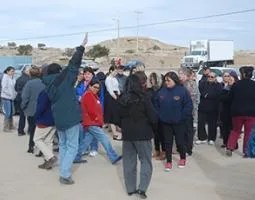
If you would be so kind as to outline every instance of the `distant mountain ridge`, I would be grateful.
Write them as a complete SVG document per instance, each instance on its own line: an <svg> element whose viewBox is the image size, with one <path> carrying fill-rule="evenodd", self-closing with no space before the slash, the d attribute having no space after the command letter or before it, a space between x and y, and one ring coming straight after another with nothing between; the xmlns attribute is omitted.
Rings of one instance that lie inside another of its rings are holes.
<svg viewBox="0 0 255 200"><path fill-rule="evenodd" d="M103 41L98 43L99 45L107 47L110 51L109 56L110 57L97 59L98 62L104 67L108 68L111 58L119 56L122 60L123 64L130 60L135 59L139 60L145 63L146 67L151 68L158 68L179 67L181 59L184 55L188 48L175 45L168 44L160 41L159 40L146 37L139 37L138 44L139 49L137 54L137 37L119 37L119 48L117 48L118 40L117 38L112 39ZM47 63L56 62L62 64L67 64L69 58L64 54L64 50L59 48L46 48L45 50L34 48L32 53L33 59L33 64L41 65ZM251 64L255 64L255 51L249 51L241 50L235 52L235 65ZM0 55L15 55L18 53L16 49L10 49L6 47L2 47L0 50ZM90 49L91 45L87 48Z"/></svg>

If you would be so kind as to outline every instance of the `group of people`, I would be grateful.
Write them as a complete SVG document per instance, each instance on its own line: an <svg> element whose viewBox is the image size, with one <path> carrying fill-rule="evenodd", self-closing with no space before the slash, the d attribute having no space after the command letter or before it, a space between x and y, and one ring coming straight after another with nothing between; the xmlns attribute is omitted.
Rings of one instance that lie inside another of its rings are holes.
<svg viewBox="0 0 255 200"><path fill-rule="evenodd" d="M244 131L243 154L247 157L247 144L253 127L255 123L255 109L254 105L255 99L255 82L251 80L253 68L244 66L240 69L241 81L235 71L224 72L223 77L223 82L219 83L214 72L205 66L203 76L197 85L196 75L191 69L182 68L177 72L171 71L163 75L152 71L147 78L143 68L133 68L128 76L124 75L124 67L120 62L112 64L107 75L99 71L96 75L90 67L80 68L82 58L87 42L87 34L83 42L76 50L67 67L63 70L60 65L53 63L41 68L34 66L25 69L22 76L15 81L13 77L14 67L7 67L1 82L1 98L4 116L4 124L3 131L7 132L15 128L13 124L13 101L17 102L19 113L18 136L25 135L25 121L28 120L28 130L29 138L28 153L33 153L38 148L37 156L43 155L44 161L38 168L50 170L59 160L60 175L58 180L63 184L73 184L72 173L72 163L84 163L88 162L83 157L85 153L93 157L97 156L98 150L98 143L102 144L108 158L113 165L123 160L124 181L128 195L138 195L145 200L147 196L146 192L150 184L152 173L152 157L164 161L164 170L168 172L173 168L172 156L173 151L177 151L179 155L178 167L183 169L186 165L186 155L192 156L193 150L193 143L214 145L217 134L217 126L220 126L221 134L223 140L222 147L226 149L226 155L231 156L233 151L238 148L238 139L244 124ZM122 156L114 149L106 132L106 127L112 131L112 139L122 141ZM59 154L58 159L53 152L53 139L58 136ZM140 162L140 182L137 186L137 162L138 158ZM193 125L197 123L197 139L194 143L195 129ZM208 123L208 134L205 128ZM154 145L151 143L154 137Z"/></svg>

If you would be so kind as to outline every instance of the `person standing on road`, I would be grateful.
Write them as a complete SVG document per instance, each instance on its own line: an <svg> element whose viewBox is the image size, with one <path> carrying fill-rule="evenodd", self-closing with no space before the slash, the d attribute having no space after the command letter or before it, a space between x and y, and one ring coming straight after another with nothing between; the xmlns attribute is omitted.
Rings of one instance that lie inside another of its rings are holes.
<svg viewBox="0 0 255 200"><path fill-rule="evenodd" d="M146 94L142 85L142 82L136 74L128 77L126 87L123 94L118 101L120 105L119 116L119 124L122 130L123 136L123 144L122 148L123 156L123 165L124 179L128 195L138 194L143 199L147 198L146 192L150 183L151 178L152 174L152 144L151 140L153 137L153 126L157 125L158 121L157 116L150 99ZM140 183L137 190L137 157L141 163L140 174Z"/></svg>
<svg viewBox="0 0 255 200"><path fill-rule="evenodd" d="M159 115L160 122L162 127L166 152L166 157L167 161L165 164L165 171L170 171L172 168L172 153L173 143L174 137L176 143L177 149L180 155L180 159L178 163L178 168L184 168L186 165L186 142L185 138L186 126L186 120L192 115L192 111L193 107L191 98L189 93L186 88L181 85L178 77L175 72L167 72L164 77L165 84L158 93L157 98L157 108Z"/></svg>
<svg viewBox="0 0 255 200"><path fill-rule="evenodd" d="M32 79L27 82L22 91L22 93L21 98L22 96L21 108L28 119L28 123L29 143L29 147L27 151L29 153L33 153L34 151L34 143L33 139L36 127L35 118L36 107L37 103L37 99L40 93L45 87L46 86L42 83L41 76L41 71L39 67L33 66L29 69L29 73L31 78Z"/></svg>
<svg viewBox="0 0 255 200"><path fill-rule="evenodd" d="M252 79L254 67L245 66L240 68L241 80L236 83L232 88L230 92L230 96L232 104L231 105L231 109L232 123L233 127L229 136L227 145L227 149L226 154L231 157L232 151L236 149L236 144L241 133L242 127L244 126L243 150L243 156L247 158L247 143L249 139L253 125L255 124L255 103L254 105L255 99L255 83Z"/></svg>
<svg viewBox="0 0 255 200"><path fill-rule="evenodd" d="M28 65L23 69L22 75L16 80L15 89L17 93L17 95L15 101L16 101L19 113L18 131L18 136L22 136L25 135L24 129L25 127L26 122L26 118L22 109L21 110L21 106L22 98L21 97L22 91L25 85L30 79L29 71L31 67L32 66Z"/></svg>
<svg viewBox="0 0 255 200"><path fill-rule="evenodd" d="M8 132L14 129L13 123L14 107L13 103L16 96L15 85L15 81L14 76L13 78L15 72L15 68L11 66L8 66L4 71L4 73L1 82L1 96L2 108L4 115L4 123L3 130L4 132Z"/></svg>
<svg viewBox="0 0 255 200"><path fill-rule="evenodd" d="M180 80L183 85L188 91L190 95L192 100L193 108L192 115L190 115L186 121L186 151L188 155L192 155L193 144L194 136L195 130L194 132L193 122L194 120L197 116L198 105L199 99L199 93L197 84L195 80L193 80L192 75L192 70L188 68L183 68L185 69L179 70L179 76Z"/></svg>
<svg viewBox="0 0 255 200"><path fill-rule="evenodd" d="M83 121L82 119L83 130L84 130L83 134L85 134L84 146L84 150L86 150L89 146L95 137L97 141L101 143L104 148L106 152L108 157L112 164L116 164L122 157L118 155L114 149L113 148L108 137L103 130L103 110L98 95L98 93L100 89L100 83L98 80L94 79L90 82L88 89L82 97L81 101L82 115Z"/></svg>
<svg viewBox="0 0 255 200"><path fill-rule="evenodd" d="M67 67L60 73L60 65L53 63L48 66L47 73L51 75L43 77L43 81L45 84L47 93L52 105L52 110L55 123L56 127L59 137L59 146L60 168L60 175L59 179L60 183L69 185L74 183L72 176L72 165L78 150L79 132L80 123L82 119L81 116L81 109L78 100L76 96L74 85L78 75L81 62L82 58L87 42L87 33L81 45L82 46L77 47L75 52L70 61ZM50 72L54 71L54 73Z"/></svg>
<svg viewBox="0 0 255 200"><path fill-rule="evenodd" d="M37 101L36 111L35 115L36 125L36 130L34 136L34 141L35 145L42 153L44 157L44 163L38 166L41 169L51 169L57 161L57 157L53 155L53 141L55 130L56 130L54 126L54 120L51 109L51 103L48 97L46 90L43 90L39 95Z"/></svg>
<svg viewBox="0 0 255 200"><path fill-rule="evenodd" d="M214 145L216 139L217 131L217 122L219 110L219 98L222 91L222 87L220 83L217 82L216 74L214 72L210 72L208 76L208 80L207 81L203 81L199 83L200 98L200 102L198 108L198 140L195 142L197 145L207 143L207 141L209 145ZM208 135L207 135L205 127L206 123L208 123Z"/></svg>

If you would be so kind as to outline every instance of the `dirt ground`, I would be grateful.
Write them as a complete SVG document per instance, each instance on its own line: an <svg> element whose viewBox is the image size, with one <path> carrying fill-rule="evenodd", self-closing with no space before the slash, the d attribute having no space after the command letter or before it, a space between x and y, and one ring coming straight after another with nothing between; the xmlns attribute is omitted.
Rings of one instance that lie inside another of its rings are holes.
<svg viewBox="0 0 255 200"><path fill-rule="evenodd" d="M102 200L100 199L119 200L138 199L136 196L130 197L126 194L123 182L122 163L120 163L116 166L111 165L107 159L104 152L100 146L100 153L96 158L87 157L88 163L80 165L74 165L73 170L73 177L76 183L71 186L61 185L58 181L58 166L51 170L47 171L38 169L37 165L42 164L43 158L38 158L31 154L26 153L29 135L18 137L16 131L8 133L2 131L2 126L3 116L0 114L0 156L1 160L0 181L0 200L68 200L72 199L77 200ZM242 159L240 150L234 153L232 158L225 157L223 149L220 148L220 139L217 139L216 146L203 145L195 146L193 156L187 158L187 166L183 169L178 169L176 165L178 158L177 154L173 156L173 168L170 173L164 172L162 162L153 160L153 175L150 186L147 193L148 199L155 200L183 199L196 200L254 200L255 194L254 186L255 180L255 160L249 159ZM121 142L113 142L113 147L121 154ZM15 120L17 125L17 116Z"/></svg>

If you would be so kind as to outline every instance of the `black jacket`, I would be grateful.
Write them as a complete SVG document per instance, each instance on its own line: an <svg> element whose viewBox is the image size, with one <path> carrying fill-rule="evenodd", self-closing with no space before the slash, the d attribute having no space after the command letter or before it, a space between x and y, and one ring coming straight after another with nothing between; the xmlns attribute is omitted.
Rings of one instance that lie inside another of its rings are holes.
<svg viewBox="0 0 255 200"><path fill-rule="evenodd" d="M222 88L221 84L216 82L211 83L207 81L202 81L204 82L200 82L199 86L200 96L200 102L198 107L198 111L201 112L218 112L219 106L219 98L221 94L222 90Z"/></svg>
<svg viewBox="0 0 255 200"><path fill-rule="evenodd" d="M21 102L21 97L22 91L25 85L30 79L29 75L28 75L24 73L22 73L22 75L16 80L15 87L15 91L17 92L16 101Z"/></svg>
<svg viewBox="0 0 255 200"><path fill-rule="evenodd" d="M146 95L140 96L134 93L133 93L126 95L127 94L122 95L118 101L120 105L119 116L120 114L119 120L120 118L119 125L122 130L122 137L124 141L132 141L151 140L153 137L153 126L157 125L158 120L156 112L150 100Z"/></svg>
<svg viewBox="0 0 255 200"><path fill-rule="evenodd" d="M232 88L230 93L231 101L232 101L231 108L231 115L234 116L255 116L255 82L251 80L247 79L245 79L238 81Z"/></svg>

